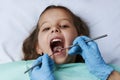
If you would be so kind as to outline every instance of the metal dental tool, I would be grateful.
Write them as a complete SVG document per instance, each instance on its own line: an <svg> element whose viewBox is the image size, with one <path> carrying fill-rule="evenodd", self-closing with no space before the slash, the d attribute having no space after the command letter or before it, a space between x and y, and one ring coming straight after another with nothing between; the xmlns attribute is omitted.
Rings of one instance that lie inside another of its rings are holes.
<svg viewBox="0 0 120 80"><path fill-rule="evenodd" d="M33 66L24 72L24 74L31 70L35 67L37 66L41 66L42 64L42 62L39 62L39 63ZM51 56L54 54L50 55Z"/></svg>
<svg viewBox="0 0 120 80"><path fill-rule="evenodd" d="M64 48L58 47L56 47L55 51L61 51L67 49L69 49L75 46L78 46L78 44L74 44L76 45L72 45L68 47ZM107 34L97 37L93 38L90 39L85 41L86 43L91 41L99 39L107 36Z"/></svg>
<svg viewBox="0 0 120 80"><path fill-rule="evenodd" d="M72 45L68 47L64 48L58 47L57 46L54 52L57 51L61 51L67 49L69 49L75 46L78 46L78 44L74 45ZM95 40L106 37L108 35L106 34L104 35L93 38L90 39L85 41L86 43L91 41ZM37 66L41 66L42 64L42 62L39 63L33 66L24 72L25 73L26 73L31 70L35 67ZM52 56L54 54L49 55Z"/></svg>

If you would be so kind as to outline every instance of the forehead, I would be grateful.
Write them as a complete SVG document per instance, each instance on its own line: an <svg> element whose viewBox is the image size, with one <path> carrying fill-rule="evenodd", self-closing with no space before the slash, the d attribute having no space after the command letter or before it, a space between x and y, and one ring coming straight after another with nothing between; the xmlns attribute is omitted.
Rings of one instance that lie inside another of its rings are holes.
<svg viewBox="0 0 120 80"><path fill-rule="evenodd" d="M72 16L69 11L63 8L48 8L50 9L45 10L40 17L41 18L55 17L62 17L60 18L64 17L68 18L72 18Z"/></svg>

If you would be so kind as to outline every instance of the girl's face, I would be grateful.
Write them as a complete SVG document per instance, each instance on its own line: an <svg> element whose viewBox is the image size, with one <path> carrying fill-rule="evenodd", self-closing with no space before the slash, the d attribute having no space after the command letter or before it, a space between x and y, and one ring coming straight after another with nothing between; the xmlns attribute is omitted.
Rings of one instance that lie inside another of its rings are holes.
<svg viewBox="0 0 120 80"><path fill-rule="evenodd" d="M40 28L38 36L38 43L37 50L39 54L39 49L45 54L52 55L50 54L54 54L50 57L58 64L65 63L67 62L69 58L68 53L67 55L68 50L56 51L55 52L55 48L60 47L60 48L64 48L69 46L72 45L73 40L78 36L77 31L73 23L72 17L71 16L68 12L63 9L57 8L53 8L55 9L50 9L46 11L41 15L38 25L39 25L39 30Z"/></svg>

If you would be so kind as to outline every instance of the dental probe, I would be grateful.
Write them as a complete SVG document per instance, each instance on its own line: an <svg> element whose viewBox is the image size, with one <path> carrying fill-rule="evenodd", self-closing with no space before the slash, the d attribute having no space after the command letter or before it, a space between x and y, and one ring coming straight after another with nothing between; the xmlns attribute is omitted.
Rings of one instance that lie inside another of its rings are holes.
<svg viewBox="0 0 120 80"><path fill-rule="evenodd" d="M95 40L106 37L108 35L106 34L104 35L93 38L90 39L85 41L86 43L91 41ZM39 63L33 66L24 72L25 73L26 73L31 70L35 67L37 66L41 66L42 64L42 62ZM70 48L78 45L77 43L76 45L72 45L68 47L64 48L56 48L56 50L60 49L60 51L65 49L69 49ZM51 56L54 54L50 55Z"/></svg>
<svg viewBox="0 0 120 80"><path fill-rule="evenodd" d="M24 74L31 70L37 66L41 66L42 64L42 62L41 62L37 64L28 69L24 72ZM51 56L54 54L50 55Z"/></svg>
<svg viewBox="0 0 120 80"><path fill-rule="evenodd" d="M108 35L106 34L104 35L103 35L93 38L90 39L85 41L86 43L91 41L95 40L106 37ZM63 50L64 49L68 49L78 45L79 44L74 44L76 45L71 45L71 46L64 48L60 48Z"/></svg>

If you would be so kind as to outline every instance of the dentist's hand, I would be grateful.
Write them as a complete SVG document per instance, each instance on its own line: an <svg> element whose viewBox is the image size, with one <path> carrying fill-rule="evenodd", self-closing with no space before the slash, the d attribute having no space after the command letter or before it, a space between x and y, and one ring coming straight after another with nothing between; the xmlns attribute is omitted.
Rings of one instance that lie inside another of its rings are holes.
<svg viewBox="0 0 120 80"><path fill-rule="evenodd" d="M30 76L31 80L54 80L54 76L52 72L53 72L54 64L53 60L47 55L49 54L44 54L44 55L40 57L35 61L33 65L35 65L39 63L40 62L42 62L42 65L41 66L37 66L34 68L33 69L30 74Z"/></svg>
<svg viewBox="0 0 120 80"><path fill-rule="evenodd" d="M74 40L73 45L78 44L79 46L72 47L69 51L68 53L71 55L74 54L79 54L84 58L85 62L85 63L87 66L90 72L95 75L99 78L103 80L107 80L108 76L110 75L113 70L113 68L107 65L103 59L98 48L97 44L93 41L87 42L87 43L84 41L89 40L89 38L85 36L80 36L82 37L78 37Z"/></svg>

